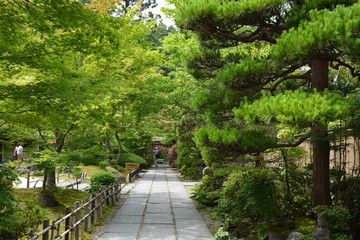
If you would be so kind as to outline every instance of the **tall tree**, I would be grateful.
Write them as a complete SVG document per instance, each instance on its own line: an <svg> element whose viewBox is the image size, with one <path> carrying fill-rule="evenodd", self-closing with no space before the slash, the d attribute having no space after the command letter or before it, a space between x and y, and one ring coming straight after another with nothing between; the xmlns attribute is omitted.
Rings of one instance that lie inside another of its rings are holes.
<svg viewBox="0 0 360 240"><path fill-rule="evenodd" d="M217 147L225 144L223 150L228 151L232 157L245 152L260 152L273 146L296 146L306 139L311 138L314 162L314 204L330 205L329 172L329 141L327 137L327 124L331 117L324 121L311 122L311 118L301 129L309 129L309 134L294 143L279 142L275 144L273 140L256 142L247 140L247 131L239 131L239 127L228 121L234 118L231 110L242 102L247 95L250 101L262 97L262 91L267 90L272 96L285 89L295 89L309 83L312 89L321 92L328 88L329 80L329 67L337 68L341 66L347 67L354 77L359 76L357 69L351 65L351 61L358 61L359 24L360 4L357 0L300 1L272 0L233 1L209 0L189 1L176 1L177 5L176 22L179 27L196 32L203 47L202 53L197 55L189 62L189 66L197 77L206 80L209 85L208 93L200 104L204 107L210 109L208 124L218 127L202 128L198 134L201 144L218 143ZM251 137L269 135L269 129L259 125ZM299 109L292 117L296 119L299 112L308 111L326 111L320 108L306 109ZM203 146L204 152L215 154L209 147ZM299 99L291 99L299 102L304 101L304 95L298 94ZM276 102L280 104L286 106L288 102ZM280 114L272 111L273 115Z"/></svg>
<svg viewBox="0 0 360 240"><path fill-rule="evenodd" d="M26 1L0 1L0 10L6 14L0 16L0 21L4 27L0 29L3 33L0 37L0 65L1 73L0 100L1 118L8 127L18 124L39 132L42 137L45 132L52 131L56 140L55 151L61 152L64 146L66 137L76 126L80 118L84 116L88 106L98 104L98 99L102 99L105 94L109 93L109 89L130 76L146 74L148 70L153 68L153 64L147 64L144 60L147 56L149 61L155 60L150 53L144 53L149 45L146 41L147 35L150 30L150 24L132 21L132 17L115 18L107 14L86 9L84 5L75 1L45 0L36 0L32 2ZM55 177L53 168L49 173L47 185L51 186L55 185ZM110 73L109 69L115 71Z"/></svg>

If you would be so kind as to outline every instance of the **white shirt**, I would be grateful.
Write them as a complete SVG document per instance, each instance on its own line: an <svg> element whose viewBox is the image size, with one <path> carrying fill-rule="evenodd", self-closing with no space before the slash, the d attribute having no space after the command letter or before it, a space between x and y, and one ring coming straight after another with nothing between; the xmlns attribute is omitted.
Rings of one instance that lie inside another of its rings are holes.
<svg viewBox="0 0 360 240"><path fill-rule="evenodd" d="M15 148L15 152L18 154L23 154L23 148L20 144L20 146L18 146Z"/></svg>

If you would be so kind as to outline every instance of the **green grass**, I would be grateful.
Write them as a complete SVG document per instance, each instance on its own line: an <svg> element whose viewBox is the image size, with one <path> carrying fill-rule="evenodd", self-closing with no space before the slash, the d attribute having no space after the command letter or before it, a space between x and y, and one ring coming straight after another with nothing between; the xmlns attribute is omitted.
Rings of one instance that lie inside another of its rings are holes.
<svg viewBox="0 0 360 240"><path fill-rule="evenodd" d="M56 195L55 193L56 198L59 203L59 205L55 207L42 207L50 212L50 216L45 216L52 220L58 219L58 214L65 214L66 207L68 206L72 207L76 201L83 201L85 197L89 197L92 195L89 193L74 189L66 189L58 188ZM17 188L19 189L14 189L14 195L17 201L22 201L26 201L24 200L30 201L34 204L40 205L37 199L38 199L37 194L43 188L33 188L23 189ZM56 218L51 217L55 214Z"/></svg>

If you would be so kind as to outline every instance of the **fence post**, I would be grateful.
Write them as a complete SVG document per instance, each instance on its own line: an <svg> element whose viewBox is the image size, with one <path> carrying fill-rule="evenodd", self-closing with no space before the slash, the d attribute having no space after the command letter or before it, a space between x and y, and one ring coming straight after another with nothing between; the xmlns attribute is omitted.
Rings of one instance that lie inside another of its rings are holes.
<svg viewBox="0 0 360 240"><path fill-rule="evenodd" d="M114 206L115 202L114 192L114 188L115 184L113 183L112 182L110 189L110 202L111 206Z"/></svg>
<svg viewBox="0 0 360 240"><path fill-rule="evenodd" d="M72 217L70 217L66 219L65 220L65 230L66 232L69 228L70 230L70 219ZM71 212L71 207L68 207L67 205L66 210L66 215L70 214ZM69 232L65 234L65 240L69 240L69 236L70 236Z"/></svg>
<svg viewBox="0 0 360 240"><path fill-rule="evenodd" d="M27 169L28 173L27 171L27 188L30 188L30 177L31 169L29 166Z"/></svg>
<svg viewBox="0 0 360 240"><path fill-rule="evenodd" d="M86 215L84 205L82 205L80 213L81 222L80 225L80 238L83 239L84 239L85 225L86 218L85 217L85 213ZM83 204L85 203L83 200Z"/></svg>
<svg viewBox="0 0 360 240"><path fill-rule="evenodd" d="M74 219L75 219L73 224L76 224L80 219L80 212L78 211L76 211L74 215ZM75 229L74 235L75 233L75 239L78 240L79 240L79 232L80 226L78 225L76 225L74 231ZM74 210L77 210L80 206L80 205L79 201L76 201L74 206Z"/></svg>
<svg viewBox="0 0 360 240"><path fill-rule="evenodd" d="M119 183L118 188L118 198L121 199L121 195L122 187L121 183Z"/></svg>
<svg viewBox="0 0 360 240"><path fill-rule="evenodd" d="M84 225L84 231L89 232L90 227L91 223L91 216L89 216L85 218ZM89 212L89 206L88 201L89 203L89 199L90 198L86 197L84 199L84 205L87 204L85 208L84 209L84 216L88 214Z"/></svg>
<svg viewBox="0 0 360 240"><path fill-rule="evenodd" d="M104 192L105 197L103 198L105 198L106 206L110 206L109 191L109 185L107 185Z"/></svg>
<svg viewBox="0 0 360 240"><path fill-rule="evenodd" d="M102 198L102 190L101 188L98 192L96 200L96 205L98 206L97 209L97 218L100 218L101 217L102 205L101 196Z"/></svg>
<svg viewBox="0 0 360 240"><path fill-rule="evenodd" d="M56 229L55 224L56 221L54 221L56 220L52 221L52 225L50 239L51 240L55 239L54 238L54 234Z"/></svg>
<svg viewBox="0 0 360 240"><path fill-rule="evenodd" d="M60 233L61 225L61 224L60 222L56 228L56 236L54 237L58 237ZM56 222L55 220L54 222Z"/></svg>
<svg viewBox="0 0 360 240"><path fill-rule="evenodd" d="M43 221L43 229L47 228L49 226L49 222L51 222L47 219ZM49 231L48 231L44 233L43 236L43 240L49 240Z"/></svg>
<svg viewBox="0 0 360 240"><path fill-rule="evenodd" d="M113 187L114 195L114 199L116 203L119 199L118 198L118 183L117 183L115 184L114 185L114 189Z"/></svg>
<svg viewBox="0 0 360 240"><path fill-rule="evenodd" d="M35 234L35 232L33 228L31 231L30 229L29 238L32 238Z"/></svg>
<svg viewBox="0 0 360 240"><path fill-rule="evenodd" d="M97 214L96 203L97 202L96 199L96 193L92 193L92 195L91 200L92 198L91 206L91 210L89 211L92 211L91 218L91 222L94 224L96 224L96 218Z"/></svg>

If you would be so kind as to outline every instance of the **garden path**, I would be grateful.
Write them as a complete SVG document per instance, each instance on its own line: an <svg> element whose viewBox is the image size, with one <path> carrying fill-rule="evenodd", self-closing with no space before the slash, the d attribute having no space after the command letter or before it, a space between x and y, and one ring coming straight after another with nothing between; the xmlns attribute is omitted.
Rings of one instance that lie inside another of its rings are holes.
<svg viewBox="0 0 360 240"><path fill-rule="evenodd" d="M212 237L202 217L195 206L184 186L179 180L173 170L167 166L162 164L155 168L151 168L134 187L129 193L128 197L122 206L116 213L104 233L99 239L102 240L198 240L210 240Z"/></svg>

